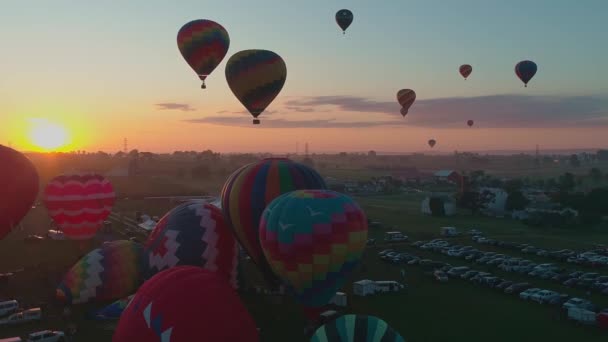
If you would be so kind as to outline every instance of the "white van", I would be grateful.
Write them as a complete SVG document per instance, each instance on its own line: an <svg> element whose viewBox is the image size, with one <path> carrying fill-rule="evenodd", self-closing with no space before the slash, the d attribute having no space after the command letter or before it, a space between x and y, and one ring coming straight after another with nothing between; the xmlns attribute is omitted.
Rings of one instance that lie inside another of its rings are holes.
<svg viewBox="0 0 608 342"><path fill-rule="evenodd" d="M11 300L9 301L0 302L0 317L8 315L13 313L16 312L19 307L19 303L15 300Z"/></svg>
<svg viewBox="0 0 608 342"><path fill-rule="evenodd" d="M0 323L9 324L13 324L22 323L30 321L39 320L41 319L41 308L34 308L30 309L10 315L7 319L0 321Z"/></svg>
<svg viewBox="0 0 608 342"><path fill-rule="evenodd" d="M65 334L61 331L57 331L45 330L29 334L26 342L61 342L65 341Z"/></svg>

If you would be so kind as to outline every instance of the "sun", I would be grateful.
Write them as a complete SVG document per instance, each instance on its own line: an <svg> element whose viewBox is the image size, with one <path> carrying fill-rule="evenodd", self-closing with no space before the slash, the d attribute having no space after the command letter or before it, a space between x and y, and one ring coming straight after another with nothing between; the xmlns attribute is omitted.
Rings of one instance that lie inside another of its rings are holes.
<svg viewBox="0 0 608 342"><path fill-rule="evenodd" d="M31 121L32 125L29 133L29 137L33 145L48 151L57 149L64 146L68 143L69 136L65 128L62 126L44 119L32 119Z"/></svg>

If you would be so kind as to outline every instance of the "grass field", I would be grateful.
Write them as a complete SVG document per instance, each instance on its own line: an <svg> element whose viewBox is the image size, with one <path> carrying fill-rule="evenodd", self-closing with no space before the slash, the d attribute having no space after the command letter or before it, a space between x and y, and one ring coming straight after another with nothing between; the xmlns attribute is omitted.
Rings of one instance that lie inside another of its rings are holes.
<svg viewBox="0 0 608 342"><path fill-rule="evenodd" d="M407 292L367 298L349 297L349 307L346 312L372 314L384 319L411 341L605 341L608 337L607 333L591 327L580 327L565 319L553 308L519 300L514 296L508 296L491 289L481 288L464 281L454 280L441 284L434 281L417 266L396 266L381 262L376 254L379 248L370 248L365 254L362 266L351 279L396 280L407 283L409 287ZM15 231L0 243L0 272L25 268L4 288L0 288L0 298L17 298L28 306L44 304L45 318L44 322L21 326L0 328L0 338L19 335L42 329L64 329L66 324L60 317L62 306L53 304L54 288L64 273L82 254L77 245L69 241L44 241L37 245L26 245L22 240L28 234L43 233L50 227L45 208L33 209L24 222L25 231ZM465 214L450 218L436 218L420 215L420 195L380 196L356 198L370 219L383 222L383 228L370 228L370 236L380 238L386 230L402 230L414 240L436 238L441 226L455 226L462 229L477 228L490 236L512 241L523 241L547 248L579 248L590 247L596 243L608 243L608 237L600 232L590 231L545 230L530 228L515 221L472 216ZM243 294L242 297L261 329L263 341L302 341L303 319L296 304L289 298L271 298L261 295ZM72 314L79 329L75 341L111 341L111 323L82 320L83 313L102 304L78 306ZM557 284L526 278L535 285L575 295L585 295L577 291L564 288ZM147 201L131 202L118 202L116 209L128 211L137 210L149 205ZM454 265L469 265L465 262L439 254L426 253L425 257L448 262ZM255 285L259 280L251 264L244 265L247 281ZM149 213L161 215L168 203L150 205ZM597 294L591 299L608 307L608 300ZM518 280L515 275L491 271L509 279ZM408 246L399 249L417 254L423 253ZM405 280L401 279L400 271L402 267L407 271ZM477 248L491 250L487 245L476 246ZM346 289L350 294L350 285Z"/></svg>

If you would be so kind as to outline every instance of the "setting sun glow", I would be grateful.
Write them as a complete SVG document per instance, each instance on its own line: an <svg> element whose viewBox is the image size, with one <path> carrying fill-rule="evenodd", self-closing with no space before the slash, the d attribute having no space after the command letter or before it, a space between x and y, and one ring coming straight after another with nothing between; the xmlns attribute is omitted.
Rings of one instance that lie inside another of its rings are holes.
<svg viewBox="0 0 608 342"><path fill-rule="evenodd" d="M32 125L29 135L32 144L44 150L48 151L57 149L67 144L68 142L68 133L63 126L41 119L34 119L30 121Z"/></svg>

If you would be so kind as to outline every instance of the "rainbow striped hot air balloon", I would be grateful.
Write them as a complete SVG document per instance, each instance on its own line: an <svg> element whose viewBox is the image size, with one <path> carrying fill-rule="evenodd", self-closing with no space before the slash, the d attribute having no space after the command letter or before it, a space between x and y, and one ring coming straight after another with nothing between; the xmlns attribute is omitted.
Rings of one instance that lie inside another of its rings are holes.
<svg viewBox="0 0 608 342"><path fill-rule="evenodd" d="M111 212L112 207L115 201L115 194L111 183L101 175L95 174L81 174L79 175L65 175L59 176L50 181L44 190L43 201L52 219L61 229L67 238L75 240L85 240L93 237Z"/></svg>
<svg viewBox="0 0 608 342"><path fill-rule="evenodd" d="M185 60L203 82L201 88L206 89L205 80L221 62L227 53L230 42L229 35L223 26L213 21L200 19L191 21L184 25L179 31L177 37L177 42L180 52Z"/></svg>
<svg viewBox="0 0 608 342"><path fill-rule="evenodd" d="M327 304L335 294L346 282L346 278L358 264L364 250L368 232L367 219L360 207L348 196L329 190L298 190L283 195L274 200L265 210L260 223L260 242L265 256L272 269L288 286L294 293L298 301L308 308L319 308Z"/></svg>
<svg viewBox="0 0 608 342"><path fill-rule="evenodd" d="M271 285L277 285L277 279L266 262L260 246L258 230L260 219L265 208L271 201L282 194L299 189L325 189L326 185L321 176L313 169L285 158L269 158L244 166L233 173L224 184L221 197L224 216L237 239L253 260Z"/></svg>
<svg viewBox="0 0 608 342"><path fill-rule="evenodd" d="M259 124L260 122L257 118L272 102L280 92L286 80L287 69L285 63L281 57L272 51L264 50L244 50L237 53L230 57L226 65L225 73L228 84L234 94L250 113L254 117L253 124Z"/></svg>
<svg viewBox="0 0 608 342"><path fill-rule="evenodd" d="M143 259L142 246L137 243L125 240L120 240L107 243L89 253L82 258L69 270L56 290L57 298L68 303L77 304L95 301L117 300L126 296L133 294L142 283Z"/></svg>

